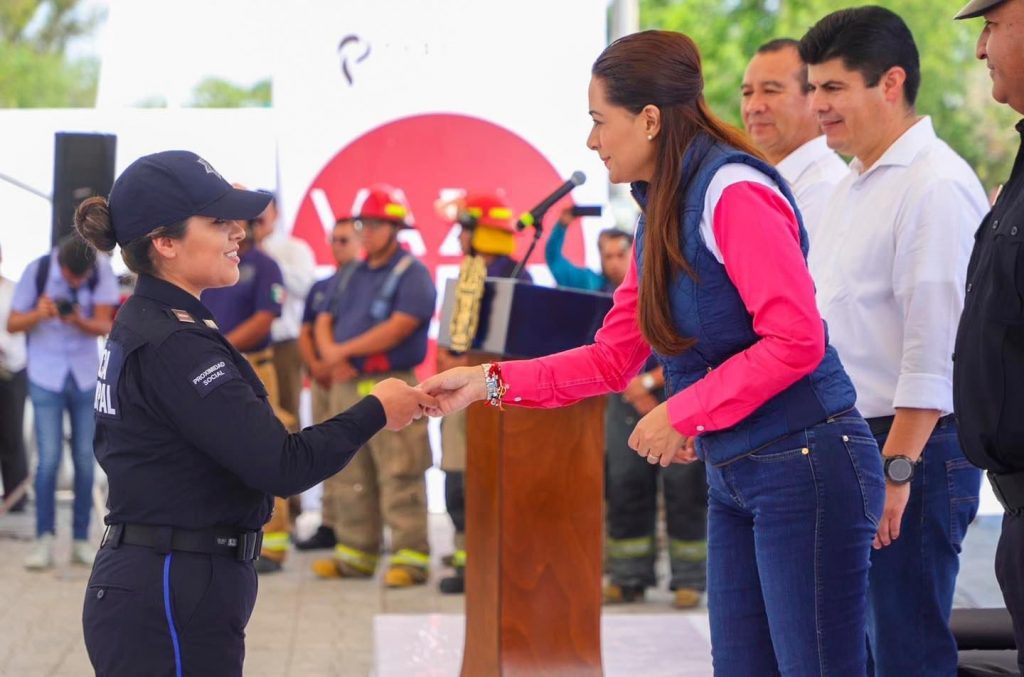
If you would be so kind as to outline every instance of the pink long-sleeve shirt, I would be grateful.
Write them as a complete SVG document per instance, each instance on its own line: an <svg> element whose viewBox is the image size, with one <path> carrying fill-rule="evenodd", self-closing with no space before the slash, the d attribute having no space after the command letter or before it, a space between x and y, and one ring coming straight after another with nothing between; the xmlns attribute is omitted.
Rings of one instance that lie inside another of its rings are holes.
<svg viewBox="0 0 1024 677"><path fill-rule="evenodd" d="M679 433L688 436L725 429L739 423L767 401L819 366L825 347L824 326L815 304L815 290L800 247L798 225L790 205L765 175L746 166L727 165L715 175L707 195L702 230L706 244L724 266L753 320L753 329L760 339L667 400L670 422ZM536 359L502 363L502 375L508 386L503 402L526 407L550 408L571 404L587 397L622 391L643 366L651 352L638 325L638 282L634 256L625 280L615 292L613 305L591 345Z"/></svg>

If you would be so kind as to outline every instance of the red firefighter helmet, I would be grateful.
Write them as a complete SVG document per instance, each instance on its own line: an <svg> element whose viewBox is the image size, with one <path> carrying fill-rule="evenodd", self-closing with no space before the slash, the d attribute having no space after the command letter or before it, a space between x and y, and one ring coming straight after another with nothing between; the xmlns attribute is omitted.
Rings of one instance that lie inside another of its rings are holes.
<svg viewBox="0 0 1024 677"><path fill-rule="evenodd" d="M513 213L506 200L501 196L494 194L470 194L464 200L463 210L468 219L460 219L461 224L473 227L483 226L511 233L515 232Z"/></svg>
<svg viewBox="0 0 1024 677"><path fill-rule="evenodd" d="M461 225L473 233L471 242L474 250L479 253L497 255L511 255L515 250L515 230L513 213L505 199L497 194L470 194L464 199L458 220Z"/></svg>
<svg viewBox="0 0 1024 677"><path fill-rule="evenodd" d="M403 191L386 184L374 184L373 186L359 190L354 201L351 215L340 218L339 221L379 220L393 223L403 228L414 228L414 219L406 197Z"/></svg>

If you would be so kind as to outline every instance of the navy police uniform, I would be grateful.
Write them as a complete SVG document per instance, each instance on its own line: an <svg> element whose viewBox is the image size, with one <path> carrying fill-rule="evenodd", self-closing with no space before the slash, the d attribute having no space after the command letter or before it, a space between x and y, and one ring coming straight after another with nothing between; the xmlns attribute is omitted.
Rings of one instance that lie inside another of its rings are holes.
<svg viewBox="0 0 1024 677"><path fill-rule="evenodd" d="M273 414L263 386L246 360L221 335L210 312L194 297L172 283L142 275L135 292L119 312L101 360L96 401L95 455L109 478L108 528L87 587L83 618L86 648L98 675L241 675L244 655L244 630L256 600L257 584L253 561L260 551L260 529L270 516L273 495L294 495L339 471L386 422L382 404L372 395L320 425L290 435Z"/></svg>
<svg viewBox="0 0 1024 677"><path fill-rule="evenodd" d="M995 559L996 576L1013 621L1020 669L1024 675L1024 418L1020 414L1024 405L1024 119L1016 127L1022 139L1010 177L991 210L979 227L968 269L964 308L954 350L954 404L964 453L973 464L987 470L990 483L1005 512Z"/></svg>

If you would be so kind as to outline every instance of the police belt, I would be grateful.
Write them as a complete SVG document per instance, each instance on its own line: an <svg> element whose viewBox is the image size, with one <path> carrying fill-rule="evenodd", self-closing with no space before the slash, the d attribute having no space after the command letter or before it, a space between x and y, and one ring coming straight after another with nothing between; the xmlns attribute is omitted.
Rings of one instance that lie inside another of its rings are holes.
<svg viewBox="0 0 1024 677"><path fill-rule="evenodd" d="M871 431L872 435L877 436L888 434L892 426L895 417L894 415L879 417L865 419ZM949 414L938 419L935 427L938 428L955 422L955 418L954 414Z"/></svg>
<svg viewBox="0 0 1024 677"><path fill-rule="evenodd" d="M259 558L262 546L263 535L262 531L243 531L213 528L202 530L191 530L161 526L117 523L109 525L106 530L101 545L116 548L123 544L127 544L152 548L162 553L177 551L218 555L232 557L240 561L255 560Z"/></svg>
<svg viewBox="0 0 1024 677"><path fill-rule="evenodd" d="M989 470L987 475L995 496L1006 512L1012 514L1021 514L1024 510L1024 471L1005 473L997 473Z"/></svg>

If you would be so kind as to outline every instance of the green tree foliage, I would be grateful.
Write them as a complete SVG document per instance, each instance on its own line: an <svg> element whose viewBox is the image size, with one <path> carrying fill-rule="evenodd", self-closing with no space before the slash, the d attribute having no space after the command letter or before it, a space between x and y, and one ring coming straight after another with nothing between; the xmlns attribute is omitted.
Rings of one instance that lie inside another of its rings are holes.
<svg viewBox="0 0 1024 677"><path fill-rule="evenodd" d="M99 19L97 14L85 15L79 8L80 0L0 0L0 107L90 107L94 105L98 78L98 64L95 59L69 59L65 51L69 42L92 31Z"/></svg>
<svg viewBox="0 0 1024 677"><path fill-rule="evenodd" d="M929 0L876 0L878 4L897 12L910 26L921 54L922 84L917 103L917 112L932 116L939 135L970 162L988 188L1008 177L1018 139L1012 127L1018 115L991 100L989 77L983 65L974 58L975 41L981 29L981 20L954 22L952 16L962 3L947 5ZM680 31L692 37L701 49L705 73L705 95L712 109L729 121L740 125L739 90L746 64L758 46L775 37L799 38L819 19L833 11L858 4L840 0L641 0L641 27Z"/></svg>
<svg viewBox="0 0 1024 677"><path fill-rule="evenodd" d="M210 77L203 80L194 88L191 106L204 108L271 107L271 83L269 79L262 80L247 88L235 84L222 79Z"/></svg>

